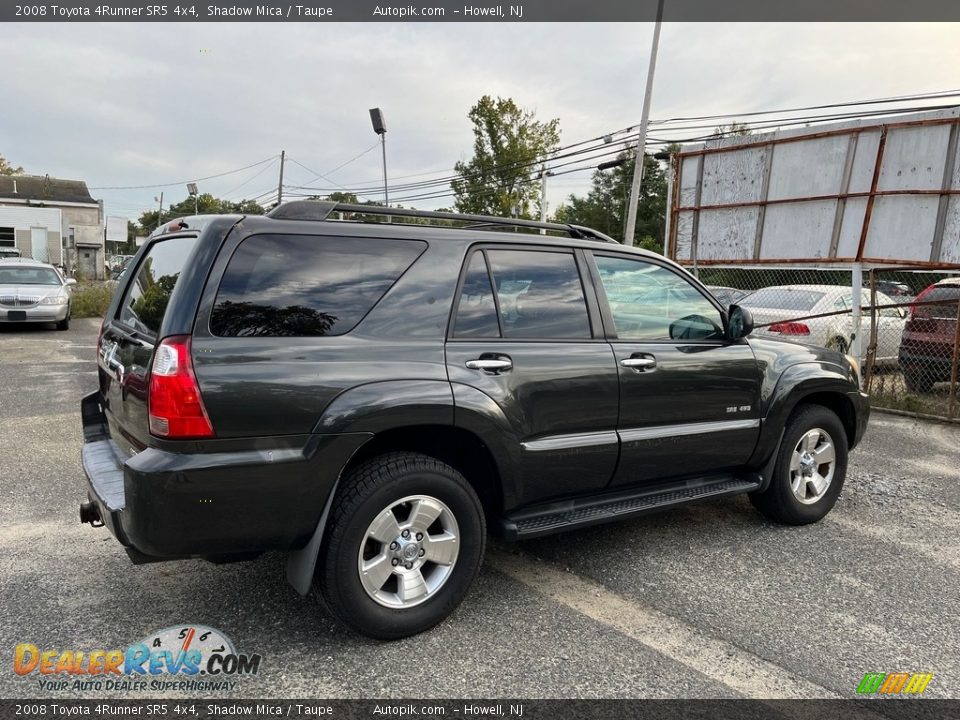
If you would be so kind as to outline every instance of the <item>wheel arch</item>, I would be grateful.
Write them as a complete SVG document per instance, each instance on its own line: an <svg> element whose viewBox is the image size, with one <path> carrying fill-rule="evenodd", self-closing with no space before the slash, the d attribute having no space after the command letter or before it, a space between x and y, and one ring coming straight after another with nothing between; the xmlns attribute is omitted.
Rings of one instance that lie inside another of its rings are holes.
<svg viewBox="0 0 960 720"><path fill-rule="evenodd" d="M390 429L375 435L357 450L343 470L342 475L366 460L389 452L400 451L421 453L435 458L453 467L464 476L477 493L489 517L501 512L504 506L504 496L500 470L493 454L485 443L475 434L463 428L451 425L429 425L408 426Z"/></svg>
<svg viewBox="0 0 960 720"><path fill-rule="evenodd" d="M784 428L790 417L801 404L816 404L826 407L837 415L846 432L849 448L853 449L857 442L858 421L856 408L850 397L851 382L834 368L818 363L803 363L788 368L780 378L766 404L761 423L761 436L750 462L750 467L766 469L778 451Z"/></svg>
<svg viewBox="0 0 960 720"><path fill-rule="evenodd" d="M458 470L467 480L477 493L488 518L496 517L504 508L504 487L500 470L493 454L479 436L468 430L448 424L424 424L397 427L378 432L356 450L341 470L327 500L315 531L304 547L289 553L286 571L288 582L303 596L310 592L318 556L327 525L331 506L342 478L361 463L382 454L398 451L417 452L432 456ZM487 525L493 528L494 522Z"/></svg>

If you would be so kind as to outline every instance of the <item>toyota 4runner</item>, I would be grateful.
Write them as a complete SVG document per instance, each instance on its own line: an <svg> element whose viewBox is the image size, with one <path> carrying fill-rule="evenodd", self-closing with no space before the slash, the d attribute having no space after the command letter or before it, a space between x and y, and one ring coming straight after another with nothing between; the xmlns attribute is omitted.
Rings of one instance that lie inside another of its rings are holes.
<svg viewBox="0 0 960 720"><path fill-rule="evenodd" d="M747 310L722 307L692 275L657 254L627 248L588 228L528 221L303 201L281 205L267 216L206 216L181 219L156 231L135 257L108 310L97 342L99 389L82 400L83 464L89 486L80 520L109 528L136 563L175 558L244 559L265 551L288 551L288 580L303 595L314 587L335 616L358 632L386 640L421 632L445 618L464 597L482 561L488 528L513 541L635 516L654 510L742 493L767 517L790 525L815 522L831 511L844 483L848 451L860 441L870 412L854 360L837 352L778 340L748 338L753 323ZM329 220L330 213L414 217L417 224Z"/></svg>

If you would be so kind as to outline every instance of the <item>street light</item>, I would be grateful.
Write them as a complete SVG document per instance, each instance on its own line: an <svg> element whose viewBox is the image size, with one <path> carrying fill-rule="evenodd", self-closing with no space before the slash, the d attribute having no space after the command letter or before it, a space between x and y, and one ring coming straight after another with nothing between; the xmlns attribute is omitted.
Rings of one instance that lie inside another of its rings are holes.
<svg viewBox="0 0 960 720"><path fill-rule="evenodd" d="M189 195L193 197L195 201L195 215L199 215L198 208L198 188L196 183L188 183L186 187L187 187Z"/></svg>
<svg viewBox="0 0 960 720"><path fill-rule="evenodd" d="M383 114L380 108L371 108L369 112L373 128L376 134L380 136L382 148L384 186L384 202L385 206L389 206L386 159L385 142L386 127ZM391 221L390 215L387 215L387 223Z"/></svg>

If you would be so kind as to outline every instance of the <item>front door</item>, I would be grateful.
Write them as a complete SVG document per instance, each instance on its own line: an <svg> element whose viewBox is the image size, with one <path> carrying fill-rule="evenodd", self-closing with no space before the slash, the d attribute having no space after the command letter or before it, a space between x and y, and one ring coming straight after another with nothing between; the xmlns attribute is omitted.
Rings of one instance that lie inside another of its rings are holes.
<svg viewBox="0 0 960 720"><path fill-rule="evenodd" d="M519 469L514 504L518 506L559 496L601 490L608 484L617 461L618 374L610 345L603 338L595 297L588 302L581 276L583 257L570 250L510 246L476 249L468 258L446 348L446 362L453 389L458 424L465 423L486 414L504 441L508 458L498 458Z"/></svg>
<svg viewBox="0 0 960 720"><path fill-rule="evenodd" d="M622 451L612 486L654 484L665 479L703 474L740 467L750 458L759 434L759 391L761 378L754 355L747 341L728 342L725 338L723 316L718 306L681 272L648 258L597 252L593 254L601 292L601 305L617 364L620 381L620 406L618 428Z"/></svg>
<svg viewBox="0 0 960 720"><path fill-rule="evenodd" d="M35 259L42 262L49 262L47 239L48 235L46 227L32 227L30 232L31 236L32 257Z"/></svg>

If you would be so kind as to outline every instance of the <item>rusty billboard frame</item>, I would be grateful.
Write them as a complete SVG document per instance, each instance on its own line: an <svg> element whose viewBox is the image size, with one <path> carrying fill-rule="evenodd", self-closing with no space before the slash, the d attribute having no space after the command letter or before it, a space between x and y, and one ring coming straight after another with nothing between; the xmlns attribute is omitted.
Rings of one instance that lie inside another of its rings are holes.
<svg viewBox="0 0 960 720"><path fill-rule="evenodd" d="M684 265L701 266L730 264L731 259L703 259L698 257L699 221L702 211L758 207L758 213L752 258L742 258L736 261L752 265L773 265L787 263L829 265L861 263L870 266L897 266L915 269L960 269L960 263L946 263L939 259L945 233L949 198L960 195L960 189L952 188L952 178L956 168L958 143L960 139L960 116L882 122L779 137L770 137L757 141L679 151L671 155L670 209L666 243L667 256ZM929 260L867 257L864 253L876 198L887 196L923 196L939 196L939 202ZM807 141L838 136L850 136L839 192L834 193L773 199L768 198L770 172L775 146ZM941 189L914 189L878 190L882 168L888 131L893 130L938 125L950 125ZM825 257L760 258L765 211L768 206L832 200L837 201L829 255ZM769 147L764 161L766 165L759 199L739 202L704 205L701 200L705 156L713 154ZM869 191L849 191L853 160L859 137L865 133L879 132L880 136ZM837 256L840 229L847 199L867 198L856 256ZM698 156L694 204L680 205L683 160ZM691 212L691 258L677 258L678 233L680 213Z"/></svg>

